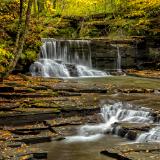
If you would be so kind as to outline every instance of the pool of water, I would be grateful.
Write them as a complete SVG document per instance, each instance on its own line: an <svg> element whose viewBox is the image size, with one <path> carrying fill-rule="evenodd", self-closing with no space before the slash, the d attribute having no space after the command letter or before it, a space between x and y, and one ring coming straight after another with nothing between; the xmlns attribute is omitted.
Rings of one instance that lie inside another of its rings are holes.
<svg viewBox="0 0 160 160"><path fill-rule="evenodd" d="M44 150L48 151L48 160L111 160L112 158L107 157L99 153L107 147L112 147L116 145L121 145L127 140L117 137L118 136L106 135L104 136L103 136L99 139L92 141L86 141L79 142L81 141L70 142L65 140L61 141L53 141L55 142L41 144L40 148L41 147Z"/></svg>

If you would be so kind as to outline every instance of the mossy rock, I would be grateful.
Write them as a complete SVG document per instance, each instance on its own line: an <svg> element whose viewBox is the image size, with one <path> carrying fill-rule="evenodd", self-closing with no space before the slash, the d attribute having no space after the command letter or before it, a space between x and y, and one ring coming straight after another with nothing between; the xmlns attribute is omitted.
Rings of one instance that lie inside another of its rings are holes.
<svg viewBox="0 0 160 160"><path fill-rule="evenodd" d="M81 37L98 37L100 33L100 32L97 28L93 26L89 27L90 26L86 26L82 28L81 29L79 35Z"/></svg>

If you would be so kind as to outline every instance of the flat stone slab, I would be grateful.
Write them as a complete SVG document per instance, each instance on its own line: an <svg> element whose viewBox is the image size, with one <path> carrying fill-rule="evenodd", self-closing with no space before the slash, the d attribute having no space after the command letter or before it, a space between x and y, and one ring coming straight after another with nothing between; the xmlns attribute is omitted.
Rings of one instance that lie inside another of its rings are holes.
<svg viewBox="0 0 160 160"><path fill-rule="evenodd" d="M109 100L116 101L125 102L150 108L152 108L155 114L156 112L155 119L159 120L160 114L159 109L160 105L159 96L160 96L159 91L160 85L158 80L137 79L125 76L113 77L115 76L102 79L95 79L91 78L90 80L83 79L63 80L35 77L28 77L24 82L24 78L18 77L16 79L4 80L4 85L1 85L0 98L0 126L3 131L6 131L5 136L0 136L1 145L7 143L3 148L3 152L7 146L6 156L11 155L9 159L14 159L11 156L15 154L21 157L25 156L27 152L23 153L20 149L26 150L27 148L20 145L25 143L29 144L45 142L64 139L64 136L68 136L72 134L76 134L75 125L79 125L87 123L95 124L97 123L101 123L101 119L95 115L100 112L100 108L101 104L109 103ZM134 160L143 159L160 159L158 156L159 150L157 144L125 144L117 146L113 148L106 148L103 153L110 157L116 156L115 159L130 159ZM145 132L152 128L152 126L122 123L118 124L121 128L119 135L126 138L134 140L137 136L137 134ZM32 159L37 159L44 156L45 160L46 153L34 151L32 152L28 152ZM38 153L36 158L34 153ZM62 136L59 138L55 138L58 136ZM33 148L29 145L29 149ZM9 139L5 137L8 135ZM10 154L12 150L13 154Z"/></svg>
<svg viewBox="0 0 160 160"><path fill-rule="evenodd" d="M23 125L29 123L34 123L44 121L42 120L52 119L58 116L54 115L57 113L53 111L54 112L49 111L51 112L45 112L41 111L43 112L31 113L32 112L26 113L20 113L22 114L18 113L20 114L15 113L11 113L7 115L4 115L0 117L0 125L6 125L10 126L15 125Z"/></svg>
<svg viewBox="0 0 160 160"><path fill-rule="evenodd" d="M38 137L39 136L35 137L32 137L28 138L30 137L26 138L21 138L13 140L16 142L22 142L26 144L34 144L47 142L51 142L53 137L49 136L44 136Z"/></svg>
<svg viewBox="0 0 160 160"><path fill-rule="evenodd" d="M116 147L112 148L107 148L101 152L103 154L107 156L107 157L111 157L114 158L113 155L115 155L119 158L115 158L120 160L121 157L124 157L124 160L128 160L126 159L133 160L159 160L160 158L160 143L144 143L142 144L138 143L134 143L132 144L127 144L117 145Z"/></svg>
<svg viewBox="0 0 160 160"><path fill-rule="evenodd" d="M23 113L16 113L12 112L7 114L5 114L2 116L0 116L0 124L1 126L6 125L11 126L18 125L22 125L30 123L34 123L41 122L45 120L48 120L60 117L69 117L77 115L78 116L83 116L95 114L100 112L100 107L93 107L79 108L75 108L72 107L68 108L61 108L60 110L42 111L29 112Z"/></svg>
<svg viewBox="0 0 160 160"><path fill-rule="evenodd" d="M0 85L0 93L9 92L14 92L14 87L5 86L1 87Z"/></svg>
<svg viewBox="0 0 160 160"><path fill-rule="evenodd" d="M38 98L42 97L41 98L45 97L43 98L48 97L54 97L57 95L53 94L48 94L50 93L42 94L37 94L39 93L35 94L19 94L15 93L11 94L12 93L8 94L4 93L0 93L0 97L8 99L12 99L27 98L33 98L40 97Z"/></svg>
<svg viewBox="0 0 160 160"><path fill-rule="evenodd" d="M12 104L8 103L9 104L5 103L4 104L0 104L0 111L10 111L14 109L20 107L16 104Z"/></svg>
<svg viewBox="0 0 160 160"><path fill-rule="evenodd" d="M109 90L101 86L96 86L87 84L86 86L86 84L82 84L67 82L67 84L65 83L58 84L55 86L46 85L45 87L49 87L48 88L53 90L54 91L62 91L67 92L82 93L107 93L108 91Z"/></svg>

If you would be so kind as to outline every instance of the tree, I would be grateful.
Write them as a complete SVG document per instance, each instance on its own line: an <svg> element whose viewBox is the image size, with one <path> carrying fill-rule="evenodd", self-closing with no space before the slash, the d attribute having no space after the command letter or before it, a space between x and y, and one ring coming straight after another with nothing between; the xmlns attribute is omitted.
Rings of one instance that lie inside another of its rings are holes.
<svg viewBox="0 0 160 160"><path fill-rule="evenodd" d="M8 77L8 75L12 72L16 65L18 60L19 60L20 57L23 50L23 48L25 41L26 35L28 31L29 23L30 21L31 11L33 0L28 0L27 10L25 15L26 15L25 21L23 25L23 17L24 5L24 1L26 0L20 0L20 4L19 19L18 29L16 41L15 46L15 48L13 52L14 56L14 58L10 63L8 67L6 68L5 72L1 73L0 76L1 81L3 81L4 78Z"/></svg>
<svg viewBox="0 0 160 160"><path fill-rule="evenodd" d="M38 9L38 13L42 13L40 12L44 11L45 6L44 8L45 5L45 1L43 0L39 0L37 1Z"/></svg>

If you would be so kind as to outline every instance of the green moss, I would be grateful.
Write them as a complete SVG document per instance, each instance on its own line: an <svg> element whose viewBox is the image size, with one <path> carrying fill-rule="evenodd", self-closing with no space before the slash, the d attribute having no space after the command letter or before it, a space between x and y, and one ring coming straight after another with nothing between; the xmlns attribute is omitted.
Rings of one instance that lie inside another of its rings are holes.
<svg viewBox="0 0 160 160"><path fill-rule="evenodd" d="M91 37L95 37L99 36L100 31L94 26L86 26L82 28L81 28L79 36L82 37L86 37L84 38Z"/></svg>
<svg viewBox="0 0 160 160"><path fill-rule="evenodd" d="M70 38L68 37L72 38L72 34L73 35L75 31L72 27L68 27L66 28L58 29L57 34L56 36L61 37L63 36L65 38L67 37Z"/></svg>
<svg viewBox="0 0 160 160"><path fill-rule="evenodd" d="M4 45L0 45L0 72L4 72L6 67L7 67L9 63L13 58L14 57L13 54L8 51L8 50L4 48Z"/></svg>
<svg viewBox="0 0 160 160"><path fill-rule="evenodd" d="M31 50L26 50L21 56L22 61L23 60L27 60L26 59L30 61L35 61L37 57L37 53L35 51Z"/></svg>
<svg viewBox="0 0 160 160"><path fill-rule="evenodd" d="M27 88L26 92L30 93L34 93L35 91L35 90L31 88Z"/></svg>
<svg viewBox="0 0 160 160"><path fill-rule="evenodd" d="M55 37L58 33L57 29L53 27L46 27L45 30L40 33L40 36L44 38L51 37Z"/></svg>
<svg viewBox="0 0 160 160"><path fill-rule="evenodd" d="M157 0L153 0L149 3L143 0L125 1L120 0L111 2L110 0L104 1L100 1L92 0L84 1L76 0L78 1L69 0L66 5L65 1L62 8L61 2L56 1L56 7L53 9L52 4L50 4L51 8L49 9L44 8L42 12L36 15L32 15L29 28L29 31L27 35L23 53L19 62L22 66L29 67L23 64L29 64L35 60L40 47L42 45L41 38L45 37L62 38L90 38L94 37L99 38L100 36L105 37L109 36L113 38L121 37L121 35L126 36L160 36L159 22L160 8L160 4ZM0 14L1 27L0 34L2 35L0 38L0 44L5 44L4 49L0 46L3 50L0 51L0 64L0 70L4 70L9 61L8 60L12 58L4 56L5 48L7 52L5 55L13 55L10 54L15 46L15 41L17 32L18 22L18 18L19 8L18 1L14 0L12 2L10 1L3 3L1 7ZM106 15L104 17L97 17L102 15ZM53 11L50 11L52 7ZM49 3L47 0L46 3Z"/></svg>

